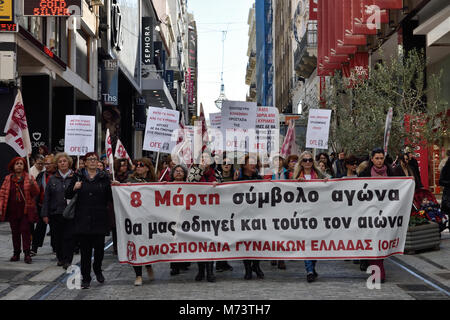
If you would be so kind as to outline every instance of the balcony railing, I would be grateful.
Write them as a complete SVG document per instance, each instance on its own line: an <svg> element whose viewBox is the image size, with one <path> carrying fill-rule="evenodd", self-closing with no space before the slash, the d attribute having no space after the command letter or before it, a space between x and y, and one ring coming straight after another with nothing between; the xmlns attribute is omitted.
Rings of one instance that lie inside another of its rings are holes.
<svg viewBox="0 0 450 320"><path fill-rule="evenodd" d="M310 54L309 49L316 49L318 41L317 40L318 36L317 31L317 22L309 22L307 30L301 40L294 54L294 59L295 69L299 75L308 78L316 66L317 60L315 56Z"/></svg>

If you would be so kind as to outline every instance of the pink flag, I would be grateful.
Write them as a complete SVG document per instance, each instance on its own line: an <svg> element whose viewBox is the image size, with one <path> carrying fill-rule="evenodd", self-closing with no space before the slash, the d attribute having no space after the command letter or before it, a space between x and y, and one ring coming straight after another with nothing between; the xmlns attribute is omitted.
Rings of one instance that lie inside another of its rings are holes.
<svg viewBox="0 0 450 320"><path fill-rule="evenodd" d="M295 141L296 140L295 127L293 120L291 120L282 146L281 149L280 154L283 158L287 158L289 155L293 154L297 154L299 153L299 149Z"/></svg>
<svg viewBox="0 0 450 320"><path fill-rule="evenodd" d="M5 126L4 133L6 133L5 142L13 148L21 157L25 157L32 152L31 144L23 102L22 97L20 90L19 89L13 106Z"/></svg>
<svg viewBox="0 0 450 320"><path fill-rule="evenodd" d="M118 139L114 156L117 158L122 159L126 159L129 161L130 165L133 165L132 161L125 148L121 142L120 139Z"/></svg>

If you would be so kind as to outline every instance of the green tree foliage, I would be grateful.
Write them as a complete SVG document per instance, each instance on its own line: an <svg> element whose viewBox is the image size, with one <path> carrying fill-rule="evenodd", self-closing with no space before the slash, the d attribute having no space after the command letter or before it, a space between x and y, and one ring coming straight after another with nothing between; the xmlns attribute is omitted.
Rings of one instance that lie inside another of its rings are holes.
<svg viewBox="0 0 450 320"><path fill-rule="evenodd" d="M396 58L383 59L384 63L379 63L370 71L367 79L359 79L355 76L349 79L344 77L339 73L332 77L323 95L326 102L326 108L333 109L332 126L330 133L330 142L334 150L344 149L349 153L360 155L367 155L374 147L383 147L386 117L390 106L394 110L388 150L388 154L395 155L404 150L405 145L418 145L424 142L440 144L448 131L449 124L446 116L449 104L440 97L441 87L440 79L442 74L429 76L427 80L425 70L426 64L422 53L412 51L406 56L400 56ZM409 122L404 121L409 117Z"/></svg>

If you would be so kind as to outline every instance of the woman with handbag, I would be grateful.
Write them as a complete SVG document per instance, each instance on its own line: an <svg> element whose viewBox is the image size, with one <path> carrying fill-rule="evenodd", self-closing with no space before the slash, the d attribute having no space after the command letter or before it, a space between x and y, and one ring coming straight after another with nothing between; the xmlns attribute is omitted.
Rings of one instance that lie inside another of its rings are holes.
<svg viewBox="0 0 450 320"><path fill-rule="evenodd" d="M46 224L50 224L57 258L57 266L63 266L65 270L71 265L75 244L73 237L73 220L64 218L62 213L68 204L64 196L68 187L74 178L74 172L70 169L74 160L65 153L59 153L54 157L54 162L57 167L56 172L50 178L47 184L45 191L44 199L41 214L42 219Z"/></svg>
<svg viewBox="0 0 450 320"><path fill-rule="evenodd" d="M105 236L109 233L108 212L108 203L112 201L112 195L110 178L108 173L97 169L98 155L94 152L86 153L86 167L75 174L76 179L72 179L70 184L65 193L66 199L72 199L76 194L78 198L76 202L75 213L73 220L74 234L75 238L79 241L81 258L82 289L86 289L90 288L91 276L91 257L94 250L94 257L93 270L99 283L103 283L105 279L102 273L102 264L104 253Z"/></svg>
<svg viewBox="0 0 450 320"><path fill-rule="evenodd" d="M9 221L11 229L14 253L10 260L12 262L19 261L21 252L20 248L22 238L22 247L25 255L24 262L28 264L32 263L32 259L30 254L31 236L31 226L38 221L38 217L36 207L35 198L39 193L39 188L34 178L27 173L26 160L20 157L16 157L9 162L8 169L12 173L5 177L4 181L0 190L0 221Z"/></svg>

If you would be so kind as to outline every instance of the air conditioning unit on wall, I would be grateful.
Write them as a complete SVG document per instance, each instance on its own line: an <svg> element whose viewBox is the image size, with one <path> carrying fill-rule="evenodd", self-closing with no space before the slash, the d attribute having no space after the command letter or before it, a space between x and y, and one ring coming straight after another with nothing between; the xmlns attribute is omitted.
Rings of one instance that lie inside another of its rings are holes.
<svg viewBox="0 0 450 320"><path fill-rule="evenodd" d="M0 51L0 81L6 82L15 81L16 69L16 53L13 51Z"/></svg>

